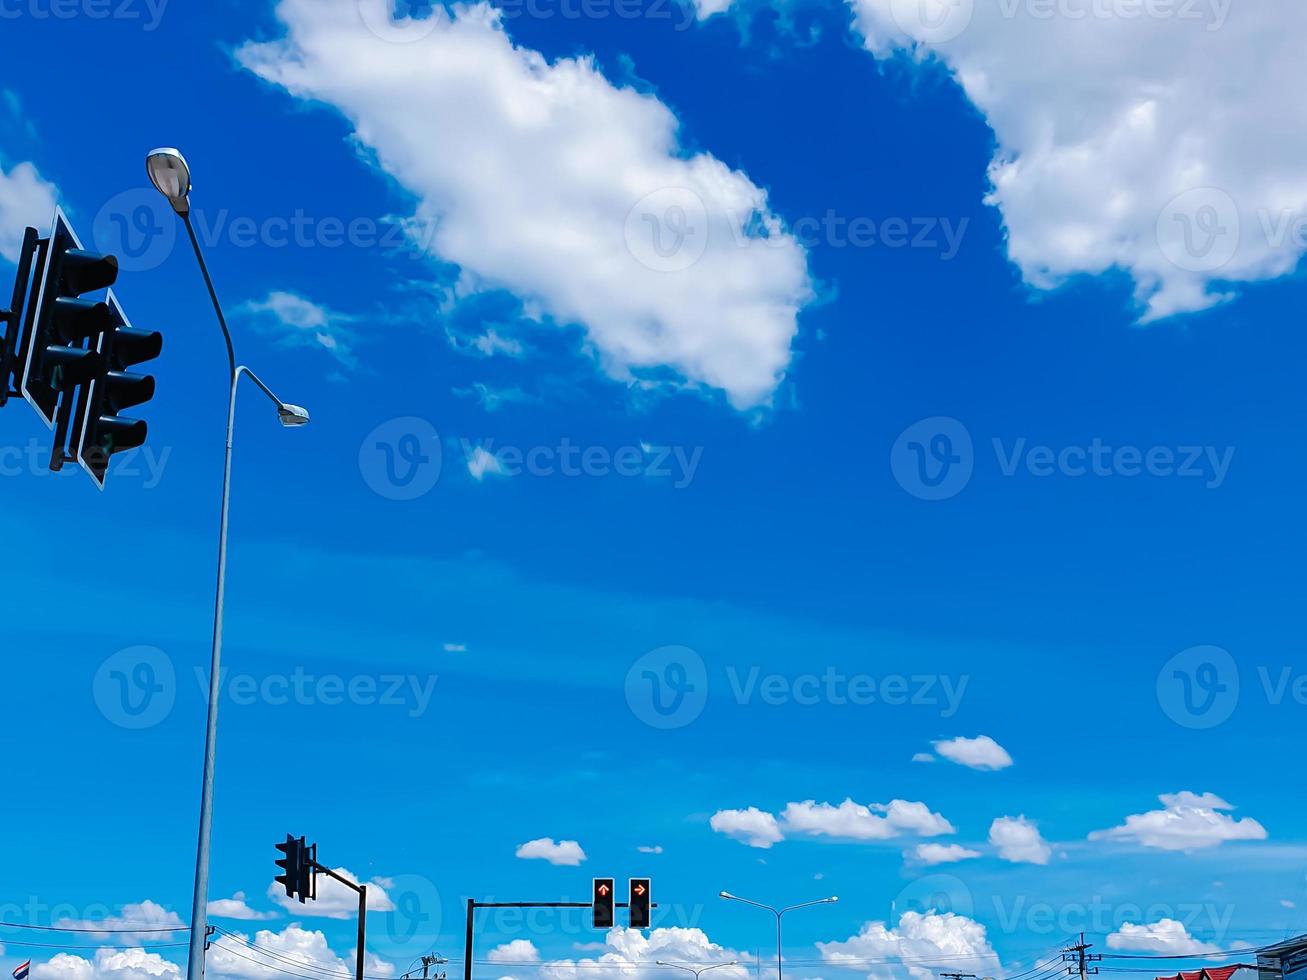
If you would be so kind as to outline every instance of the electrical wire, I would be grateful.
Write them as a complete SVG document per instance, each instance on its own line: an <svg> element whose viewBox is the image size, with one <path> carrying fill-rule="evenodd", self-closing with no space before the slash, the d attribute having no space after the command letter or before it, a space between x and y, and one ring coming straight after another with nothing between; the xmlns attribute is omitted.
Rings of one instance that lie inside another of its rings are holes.
<svg viewBox="0 0 1307 980"><path fill-rule="evenodd" d="M80 933L111 934L122 933L139 934L172 933L189 931L190 927L185 925L176 927L164 928L143 925L136 927L129 926L121 927L48 926L7 921L0 921L0 927L27 930Z"/></svg>

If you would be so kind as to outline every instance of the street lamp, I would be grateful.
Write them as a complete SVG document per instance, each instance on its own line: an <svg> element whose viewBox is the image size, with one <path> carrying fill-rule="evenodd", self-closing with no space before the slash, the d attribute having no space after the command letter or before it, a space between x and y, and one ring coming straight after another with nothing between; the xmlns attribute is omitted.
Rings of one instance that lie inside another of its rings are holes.
<svg viewBox="0 0 1307 980"><path fill-rule="evenodd" d="M799 909L817 905L837 903L838 898L834 896L778 909L771 906L734 895L726 891L722 891L718 894L722 899L736 901L770 911L775 915L777 928L777 980L783 980L782 973L782 918L785 913Z"/></svg>
<svg viewBox="0 0 1307 980"><path fill-rule="evenodd" d="M693 974L696 980L704 973L718 969L737 965L737 961L732 961L713 965L698 969L678 964L657 960L654 965L675 969Z"/></svg>
<svg viewBox="0 0 1307 980"><path fill-rule="evenodd" d="M276 406L279 421L286 427L297 427L309 422L309 412L302 407L284 402L246 366L237 364L230 333L190 219L190 170L182 154L172 147L152 150L147 157L147 170L153 184L166 198L185 224L225 341L228 361L229 389L224 471L221 501L214 622L201 803L187 973L188 980L202 980L207 922L207 901L210 855L212 804L216 748L216 736L225 586L233 436L237 387L241 376L247 376Z"/></svg>

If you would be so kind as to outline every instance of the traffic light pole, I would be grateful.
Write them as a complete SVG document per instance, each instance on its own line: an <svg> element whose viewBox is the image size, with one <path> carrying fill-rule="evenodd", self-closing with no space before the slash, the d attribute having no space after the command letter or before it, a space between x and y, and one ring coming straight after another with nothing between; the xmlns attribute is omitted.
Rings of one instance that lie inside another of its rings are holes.
<svg viewBox="0 0 1307 980"><path fill-rule="evenodd" d="M356 962L356 980L364 980L365 949L366 931L367 886L352 881L338 874L330 868L312 860L311 865L316 871L325 875L356 891L359 899Z"/></svg>
<svg viewBox="0 0 1307 980"><path fill-rule="evenodd" d="M472 980L475 910L486 908L511 908L588 909L593 907L592 903L582 902L480 902L468 898L467 903L465 944L465 959L464 980ZM629 908L628 903L614 903L614 908ZM657 903L652 903L650 908L658 908Z"/></svg>

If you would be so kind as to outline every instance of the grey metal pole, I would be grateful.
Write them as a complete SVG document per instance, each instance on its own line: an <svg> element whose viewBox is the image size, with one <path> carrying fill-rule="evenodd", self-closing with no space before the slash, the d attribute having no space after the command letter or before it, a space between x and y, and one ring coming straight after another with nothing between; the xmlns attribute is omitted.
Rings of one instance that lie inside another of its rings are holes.
<svg viewBox="0 0 1307 980"><path fill-rule="evenodd" d="M230 334L188 213L182 216L198 261L225 340L229 366L229 392L223 480L220 515L217 573L205 749L187 977L191 980L203 980L204 967L214 774L215 770L217 725L227 547L232 451L236 393L239 376Z"/></svg>
<svg viewBox="0 0 1307 980"><path fill-rule="evenodd" d="M782 975L782 921L783 911L772 910L776 912L777 932L777 958L778 980L783 980Z"/></svg>
<svg viewBox="0 0 1307 980"><path fill-rule="evenodd" d="M364 980L365 952L367 900L367 885L359 885L359 904L356 961L356 980Z"/></svg>

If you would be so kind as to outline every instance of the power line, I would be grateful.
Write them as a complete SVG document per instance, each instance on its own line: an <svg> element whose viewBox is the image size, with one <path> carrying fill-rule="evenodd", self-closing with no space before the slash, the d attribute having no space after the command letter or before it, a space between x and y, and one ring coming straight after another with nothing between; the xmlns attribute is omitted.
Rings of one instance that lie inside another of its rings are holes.
<svg viewBox="0 0 1307 980"><path fill-rule="evenodd" d="M61 926L53 925L49 926L6 921L0 921L0 927L28 930L79 933L111 934L124 933L139 934L172 933L188 931L190 927L185 925L168 928L164 928L144 925L138 926L110 927Z"/></svg>

